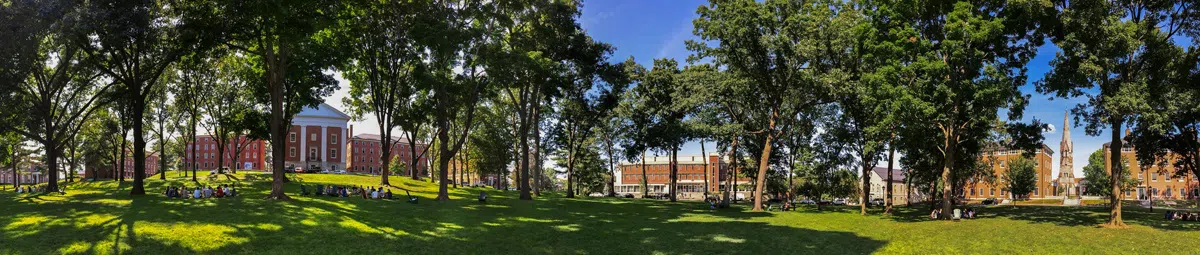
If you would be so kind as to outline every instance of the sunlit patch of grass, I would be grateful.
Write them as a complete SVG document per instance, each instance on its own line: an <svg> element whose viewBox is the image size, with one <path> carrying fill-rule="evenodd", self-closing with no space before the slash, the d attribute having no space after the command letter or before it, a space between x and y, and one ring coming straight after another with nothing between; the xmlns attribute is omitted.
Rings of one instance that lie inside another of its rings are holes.
<svg viewBox="0 0 1200 255"><path fill-rule="evenodd" d="M77 241L69 244L57 250L57 252L61 254L86 254L92 246L92 244L88 242L84 241Z"/></svg>
<svg viewBox="0 0 1200 255"><path fill-rule="evenodd" d="M170 223L172 224L152 222L152 223L139 222L134 224L133 231L138 238L152 239L167 244L175 244L197 252L204 252L213 251L224 246L238 244L249 241L249 238L233 235L238 230L233 227L209 224Z"/></svg>
<svg viewBox="0 0 1200 255"><path fill-rule="evenodd" d="M745 239L728 237L728 236L721 234L720 234L712 236L712 241L719 242L732 243L741 244L739 243L743 243L747 240Z"/></svg>
<svg viewBox="0 0 1200 255"><path fill-rule="evenodd" d="M572 232L579 231L581 226L582 225L576 224L568 224L566 225L558 225L554 226L554 228L560 231L567 232Z"/></svg>
<svg viewBox="0 0 1200 255"><path fill-rule="evenodd" d="M342 217L339 223L340 226L353 230L364 233L377 234L381 234L385 232L368 225L361 222L350 217Z"/></svg>

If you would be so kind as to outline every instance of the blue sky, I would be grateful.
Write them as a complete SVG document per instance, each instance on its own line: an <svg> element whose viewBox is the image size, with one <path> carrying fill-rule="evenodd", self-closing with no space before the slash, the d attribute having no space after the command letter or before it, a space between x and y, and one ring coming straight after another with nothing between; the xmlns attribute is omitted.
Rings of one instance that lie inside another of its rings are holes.
<svg viewBox="0 0 1200 255"><path fill-rule="evenodd" d="M692 34L692 20L696 18L695 10L701 5L706 4L707 0L678 0L656 1L634 0L590 0L584 2L582 17L579 22L594 39L614 45L616 49L610 60L618 63L632 56L642 65L650 66L655 58L674 58L683 64L690 53L684 46L684 41L695 38ZM1046 95L1037 94L1032 83L1041 79L1049 68L1048 64L1058 49L1051 44L1041 47L1037 56L1028 66L1029 84L1022 87L1022 91L1032 95L1030 104L1026 110L1023 122L1036 118L1054 126L1054 130L1046 133L1045 141L1056 153L1054 157L1054 173L1057 177L1059 161L1059 142L1062 138L1063 113L1085 99L1081 98L1063 99L1052 99ZM1097 137L1086 136L1082 127L1071 126L1071 135L1075 143L1074 162L1074 171L1077 177L1082 177L1082 168L1087 164L1087 156L1105 143L1108 131ZM356 133L380 133L373 116L366 116L363 120L351 121ZM325 101L340 109L344 109L341 100L346 97L349 84L339 76L340 89ZM701 150L698 143L688 143L679 154L700 154ZM706 147L709 153L715 152L715 145L709 142ZM886 165L886 161L879 164Z"/></svg>

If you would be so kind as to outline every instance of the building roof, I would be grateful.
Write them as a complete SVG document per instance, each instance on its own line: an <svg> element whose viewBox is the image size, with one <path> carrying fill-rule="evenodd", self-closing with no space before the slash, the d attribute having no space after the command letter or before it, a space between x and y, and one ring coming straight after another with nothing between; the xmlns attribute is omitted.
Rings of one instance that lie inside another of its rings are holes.
<svg viewBox="0 0 1200 255"><path fill-rule="evenodd" d="M383 136L376 134L369 134L363 133L365 134L360 134L356 135L351 138L353 140L360 140L381 141ZM394 142L399 141L399 143L410 144L412 143L407 139L402 137L392 136L392 141Z"/></svg>
<svg viewBox="0 0 1200 255"><path fill-rule="evenodd" d="M1015 150L1017 149L1013 149L1006 146L990 146L983 148L981 151L986 153L989 152L1004 151L1011 150ZM1052 157L1055 151L1052 149L1047 145L1043 143L1042 145L1041 143L1041 149L1049 155Z"/></svg>
<svg viewBox="0 0 1200 255"><path fill-rule="evenodd" d="M301 112L296 115L296 117L311 117L320 118L343 119L348 121L351 117L338 109L325 103L321 103L315 107L305 107Z"/></svg>
<svg viewBox="0 0 1200 255"><path fill-rule="evenodd" d="M893 168L892 174L892 178L894 183L901 183L905 181L905 176L901 170L897 168ZM876 175L880 176L882 178L886 178L888 169L887 167L875 167L871 170L874 171ZM882 180L886 182L886 179Z"/></svg>

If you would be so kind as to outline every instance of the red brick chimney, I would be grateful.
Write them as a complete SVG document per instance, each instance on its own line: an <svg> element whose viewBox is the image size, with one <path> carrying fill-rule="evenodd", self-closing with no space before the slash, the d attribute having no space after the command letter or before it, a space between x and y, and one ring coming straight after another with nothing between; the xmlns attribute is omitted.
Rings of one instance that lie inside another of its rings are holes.
<svg viewBox="0 0 1200 255"><path fill-rule="evenodd" d="M348 134L346 136L347 138L352 138L353 136L353 125L350 125L349 128ZM350 139L346 139L348 140Z"/></svg>

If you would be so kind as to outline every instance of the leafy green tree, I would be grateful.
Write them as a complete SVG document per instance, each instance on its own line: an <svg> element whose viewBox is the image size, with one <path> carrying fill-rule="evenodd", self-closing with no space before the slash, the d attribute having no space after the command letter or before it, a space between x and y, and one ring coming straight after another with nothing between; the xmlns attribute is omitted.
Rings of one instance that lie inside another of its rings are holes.
<svg viewBox="0 0 1200 255"><path fill-rule="evenodd" d="M1119 155L1124 142L1121 138L1123 128L1140 114L1146 111L1147 97L1147 87L1162 80L1153 78L1168 70L1172 52L1176 51L1171 38L1181 34L1197 17L1193 15L1178 15L1195 6L1182 1L1134 2L1103 1L1072 1L1056 4L1058 22L1050 24L1054 31L1054 36L1050 38L1063 52L1050 62L1051 69L1037 86L1039 92L1062 98L1086 96L1088 100L1075 106L1072 111L1078 122L1085 123L1085 131L1088 135L1099 136L1104 128L1110 128L1110 154ZM1124 227L1121 212L1121 202L1116 196L1112 196L1109 226ZM1109 181L1113 192L1121 193L1120 181L1113 179ZM1112 157L1112 165L1119 165L1119 157ZM1121 175L1122 168L1114 168L1114 175Z"/></svg>
<svg viewBox="0 0 1200 255"><path fill-rule="evenodd" d="M864 8L876 32L868 52L886 61L873 73L882 80L894 83L903 108L896 111L904 125L897 127L898 136L911 141L902 144L916 145L904 154L932 158L937 162L931 167L938 173L929 175L940 180L941 206L946 219L950 216L954 191L963 188L954 182L969 176L955 173L976 168L962 165L978 155L984 141L1001 122L998 112L1005 109L1009 121L1022 119L1027 97L1018 89L1026 83L1025 65L1035 55L1037 47L1044 41L1036 22L1043 18L1046 8L1036 1L955 1L933 5L915 2L866 2ZM1019 127L1037 126L1031 125L1006 124ZM1021 145L1033 147L1036 142ZM1035 128L1019 128L1016 130L1029 130Z"/></svg>
<svg viewBox="0 0 1200 255"><path fill-rule="evenodd" d="M399 116L424 114L424 112L412 113L415 97L420 96L423 76L428 72L423 60L427 59L425 51L436 39L427 35L435 32L435 28L441 26L440 21L429 19L425 13L436 6L427 1L361 1L351 5L343 14L342 23L335 30L343 44L341 51L348 53L351 59L342 67L344 76L350 81L349 96L343 100L352 116L361 121L366 114L375 115L381 134L381 156L379 160L382 166L381 185L390 185L388 171L395 169L390 167L393 161L391 148L401 141L393 138L394 129L399 126L399 121L413 120L413 116ZM416 150L415 144L410 144L411 150Z"/></svg>
<svg viewBox="0 0 1200 255"><path fill-rule="evenodd" d="M512 148L515 143L512 135L512 126L507 118L512 113L505 111L506 107L489 107L481 109L480 124L469 136L469 149L473 157L468 161L471 169L475 170L480 179L495 178L494 188L502 189L500 181L509 174L509 165L516 157Z"/></svg>
<svg viewBox="0 0 1200 255"><path fill-rule="evenodd" d="M1171 165L1176 172L1164 173L1181 177L1186 176L1200 176L1200 120L1200 105L1194 103L1200 101L1200 86L1196 86L1200 78L1200 68L1196 64L1200 59L1200 48L1189 47L1185 50L1180 46L1160 49L1163 53L1155 55L1170 59L1170 64L1160 72L1156 72L1146 86L1147 92L1146 109L1137 117L1129 140L1137 150L1137 159L1141 165ZM1190 33L1200 32L1200 27L1194 25L1183 28ZM1193 45L1200 41L1200 36L1191 36ZM1199 19L1191 18L1192 23L1200 23Z"/></svg>
<svg viewBox="0 0 1200 255"><path fill-rule="evenodd" d="M1025 198L1037 188L1038 177L1033 160L1025 157L1019 157L1010 164L1002 178L1005 185L1004 189L1010 192L1014 198Z"/></svg>
<svg viewBox="0 0 1200 255"><path fill-rule="evenodd" d="M255 68L253 73L262 78L248 81L257 102L269 106L270 118L269 126L272 149L272 186L268 199L289 199L282 188L286 178L283 172L286 138L292 118L306 107L315 107L338 86L331 75L324 72L338 62L334 45L323 36L336 19L336 14L342 7L342 2L329 0L274 0L260 1L210 0L181 3L179 8L187 10L184 20L203 24L203 34L213 40L246 55Z"/></svg>
<svg viewBox="0 0 1200 255"><path fill-rule="evenodd" d="M632 89L638 97L637 102L633 111L644 113L646 117L645 138L647 147L664 153L670 156L670 163L668 191L671 201L676 201L678 168L677 159L678 151L685 142L690 139L690 130L683 120L688 114L686 106L680 101L685 101L688 92L678 80L681 73L677 62L671 59L659 59L654 61L653 68L639 77L639 84Z"/></svg>
<svg viewBox="0 0 1200 255"><path fill-rule="evenodd" d="M160 80L168 67L179 61L182 56L196 50L200 41L192 23L182 17L183 13L174 5L166 2L144 1L101 0L84 2L84 11L80 13L76 24L83 28L75 41L89 55L88 62L109 78L122 85L119 89L121 97L126 97L117 103L127 104L132 121L134 182L130 190L130 195L144 195L146 145L144 119L149 99L154 96L155 86L162 86Z"/></svg>
<svg viewBox="0 0 1200 255"><path fill-rule="evenodd" d="M755 201L752 210L761 212L765 180L772 158L773 148L784 127L789 126L793 116L798 112L827 102L830 83L815 82L813 71L808 66L818 64L820 58L806 45L818 45L821 41L814 31L818 27L815 20L820 20L817 10L829 8L829 3L806 5L780 0L759 2L746 0L732 1L712 0L709 5L700 7L697 11L700 17L696 19L694 33L703 41L688 41L688 48L694 52L693 59L711 59L714 65L729 72L739 82L719 84L737 87L718 90L724 92L722 96L733 97L743 108L738 114L742 119L734 122L742 125L745 133L757 134L759 153L754 195Z"/></svg>
<svg viewBox="0 0 1200 255"><path fill-rule="evenodd" d="M202 114L204 115L205 94L203 90L210 84L216 83L220 74L217 67L220 59L209 52L200 52L182 57L175 70L175 79L171 79L168 88L174 97L175 108L175 119L182 120L186 123L187 128L183 135L185 145L196 146L198 140L197 127L200 123ZM198 153L196 148L192 148L189 155L183 157L191 160L184 160L190 162L186 167L191 168L192 181L197 181L196 173L199 166L197 162Z"/></svg>
<svg viewBox="0 0 1200 255"><path fill-rule="evenodd" d="M252 107L254 98L249 93L249 84L239 76L239 70L244 68L245 63L230 54L222 58L214 68L218 69L216 82L207 85L201 107L208 116L200 123L208 131L216 147L217 155L217 162L216 169L219 174L225 174L224 169L229 162L229 169L236 169L237 152L230 153L235 143L239 143L243 140L239 136L245 132L239 125L240 112Z"/></svg>
<svg viewBox="0 0 1200 255"><path fill-rule="evenodd" d="M9 45L5 42L4 50L13 50L13 60L5 56L6 65L13 65L14 69L1 71L5 77L5 86L0 87L0 120L0 131L12 131L41 144L46 153L44 162L48 169L60 169L59 161L64 151L93 112L107 103L111 83L104 82L99 78L100 74L89 63L90 59L80 45L87 43L75 35L77 31L70 21L78 9L74 2L30 2L20 1L5 6L3 15L27 15L16 24L23 27L15 42L29 43L29 45ZM50 174L47 179L46 191L59 191L58 174Z"/></svg>
<svg viewBox="0 0 1200 255"><path fill-rule="evenodd" d="M558 120L552 131L553 143L560 148L559 152L565 161L561 164L566 168L567 180L567 198L575 197L574 190L576 167L583 166L593 170L587 163L580 165L584 153L593 153L595 143L606 117L619 105L619 95L623 94L628 82L623 72L623 67L602 62L612 51L611 46L601 43L592 43L589 48L585 48L589 53L584 55L586 65L573 69L573 82L562 88L562 96L557 103ZM588 163L602 163L597 161Z"/></svg>
<svg viewBox="0 0 1200 255"><path fill-rule="evenodd" d="M1105 154L1102 147L1089 155L1088 164L1083 168L1085 180L1089 183L1085 191L1085 194L1096 196L1103 196L1108 197L1113 196L1112 187L1107 184L1111 184L1111 175L1109 171L1105 169ZM1134 179L1129 171L1122 171L1123 176L1120 181L1121 190L1128 190L1136 188L1140 184L1138 180ZM1128 162L1128 158L1122 160L1122 163L1116 167L1124 167Z"/></svg>

